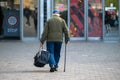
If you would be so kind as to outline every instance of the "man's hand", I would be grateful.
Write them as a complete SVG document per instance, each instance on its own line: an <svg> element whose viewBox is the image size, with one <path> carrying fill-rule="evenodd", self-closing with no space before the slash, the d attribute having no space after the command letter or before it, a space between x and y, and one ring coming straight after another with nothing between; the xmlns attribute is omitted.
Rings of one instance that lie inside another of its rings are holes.
<svg viewBox="0 0 120 80"><path fill-rule="evenodd" d="M69 41L65 41L65 44L68 44Z"/></svg>
<svg viewBox="0 0 120 80"><path fill-rule="evenodd" d="M40 41L40 46L43 50L43 45Z"/></svg>

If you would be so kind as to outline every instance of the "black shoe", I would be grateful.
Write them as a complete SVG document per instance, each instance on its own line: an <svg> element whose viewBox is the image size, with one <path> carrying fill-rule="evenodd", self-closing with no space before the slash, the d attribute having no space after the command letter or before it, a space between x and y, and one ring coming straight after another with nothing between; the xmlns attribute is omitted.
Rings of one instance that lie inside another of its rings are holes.
<svg viewBox="0 0 120 80"><path fill-rule="evenodd" d="M58 71L58 69L56 68L54 68L54 71Z"/></svg>
<svg viewBox="0 0 120 80"><path fill-rule="evenodd" d="M54 72L56 70L54 68L50 68L50 72Z"/></svg>

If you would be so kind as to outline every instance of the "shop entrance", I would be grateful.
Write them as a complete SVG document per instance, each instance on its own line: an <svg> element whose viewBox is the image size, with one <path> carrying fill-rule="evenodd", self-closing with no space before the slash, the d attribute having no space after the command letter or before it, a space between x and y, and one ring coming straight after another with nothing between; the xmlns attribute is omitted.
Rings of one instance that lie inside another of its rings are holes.
<svg viewBox="0 0 120 80"><path fill-rule="evenodd" d="M70 20L70 26L69 24L70 28L71 39L76 40L96 40L113 41L120 41L120 29L119 22L120 24L119 18L120 8L119 10L120 4L119 6L120 1L118 0L69 0L71 1L67 3L69 3L68 6L70 6L70 11L68 8L68 10L70 14L68 20Z"/></svg>
<svg viewBox="0 0 120 80"><path fill-rule="evenodd" d="M22 7L21 11L22 15L20 16L22 16L21 20L22 28L22 40L25 41L39 41L39 37L40 38L44 28L45 22L46 22L49 17L50 19L52 8L51 9L52 5L49 4L53 3L49 0L50 1L46 0L22 0L21 5L22 3Z"/></svg>
<svg viewBox="0 0 120 80"><path fill-rule="evenodd" d="M105 6L104 10L105 9L104 21L104 25L103 32L104 30L103 39L106 41L119 41L120 39L120 30L119 21L120 23L119 18L119 3L120 1L118 0L105 0L104 2Z"/></svg>
<svg viewBox="0 0 120 80"><path fill-rule="evenodd" d="M38 6L39 0L22 0L21 2L22 6L21 13L22 14L21 17L22 17L21 20L22 26L21 24L22 28L21 26L22 30L21 29L22 32L22 40L25 41L33 41L38 40L39 36L38 38L39 34L38 19L38 15L39 7Z"/></svg>

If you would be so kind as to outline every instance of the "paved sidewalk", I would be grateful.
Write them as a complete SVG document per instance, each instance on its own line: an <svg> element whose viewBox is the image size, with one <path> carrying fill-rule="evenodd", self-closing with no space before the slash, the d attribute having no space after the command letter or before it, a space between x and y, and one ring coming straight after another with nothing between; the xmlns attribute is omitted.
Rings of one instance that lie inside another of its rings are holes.
<svg viewBox="0 0 120 80"><path fill-rule="evenodd" d="M96 42L72 42L67 45L67 59L66 72L63 72L64 58L64 43L63 45L61 55L60 64L58 72L50 73L49 70L49 66L47 65L43 68L37 68L33 66L33 57L38 50L39 48L39 43L37 42L29 42L11 41L0 41L0 80L119 80L120 78L120 43L114 43Z"/></svg>

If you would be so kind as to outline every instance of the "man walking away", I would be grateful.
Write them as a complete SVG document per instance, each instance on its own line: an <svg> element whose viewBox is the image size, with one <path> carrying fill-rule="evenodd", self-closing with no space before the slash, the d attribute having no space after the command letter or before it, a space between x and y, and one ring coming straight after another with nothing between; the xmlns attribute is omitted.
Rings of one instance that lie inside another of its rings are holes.
<svg viewBox="0 0 120 80"><path fill-rule="evenodd" d="M65 44L67 44L69 40L70 36L69 35L68 29L66 23L64 19L60 18L60 15L58 10L54 10L53 12L53 16L46 22L43 33L42 32L42 36L40 40L41 44L41 46L43 45L46 40L46 45L48 52L49 50L50 56L49 64L50 68L50 72L52 72L57 71L58 65L60 58L60 53L63 40L63 39L65 40Z"/></svg>

